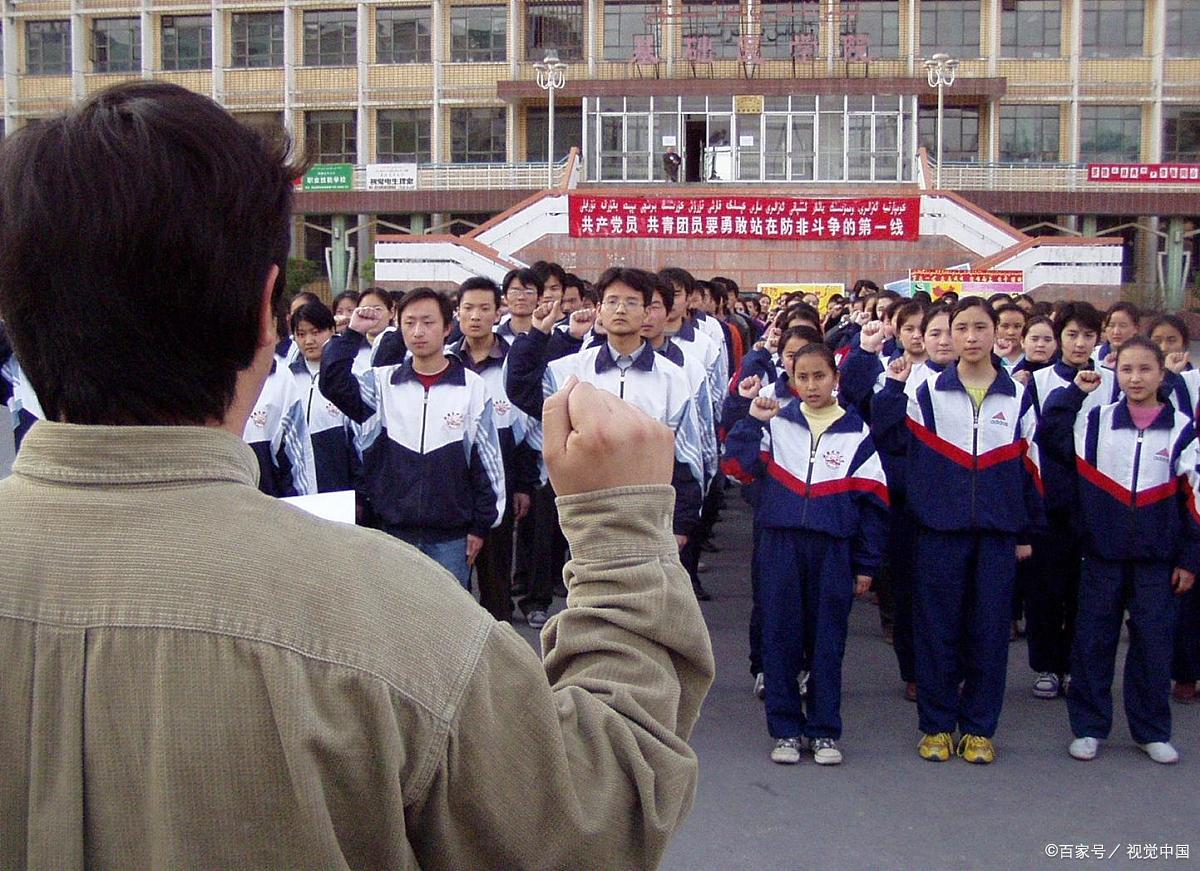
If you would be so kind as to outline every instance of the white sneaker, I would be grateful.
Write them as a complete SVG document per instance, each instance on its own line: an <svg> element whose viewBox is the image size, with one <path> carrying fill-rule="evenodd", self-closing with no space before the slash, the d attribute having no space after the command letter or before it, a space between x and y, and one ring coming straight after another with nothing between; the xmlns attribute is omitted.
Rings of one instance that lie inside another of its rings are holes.
<svg viewBox="0 0 1200 871"><path fill-rule="evenodd" d="M754 684L753 693L756 698L760 700L765 700L765 682L764 673L758 672L755 677Z"/></svg>
<svg viewBox="0 0 1200 871"><path fill-rule="evenodd" d="M800 738L783 738L777 740L771 754L771 761L780 764L796 764L800 762L801 756L801 749Z"/></svg>
<svg viewBox="0 0 1200 871"><path fill-rule="evenodd" d="M1040 699L1053 699L1059 696L1061 688L1061 684L1057 675L1053 673L1040 673L1033 685L1032 690L1033 696Z"/></svg>
<svg viewBox="0 0 1200 871"><path fill-rule="evenodd" d="M810 675L808 671L801 670L799 674L798 679L798 688L800 697L805 697L807 694L807 685Z"/></svg>
<svg viewBox="0 0 1200 871"><path fill-rule="evenodd" d="M843 757L833 738L814 738L811 742L811 746L815 763L819 765L837 765L843 761Z"/></svg>
<svg viewBox="0 0 1200 871"><path fill-rule="evenodd" d="M1177 750L1168 742L1152 742L1138 745L1154 762L1162 764L1173 764L1179 761L1179 755Z"/></svg>
<svg viewBox="0 0 1200 871"><path fill-rule="evenodd" d="M1068 752L1072 758L1083 761L1090 761L1096 758L1099 747L1099 740L1093 737L1081 737L1073 740L1069 746Z"/></svg>

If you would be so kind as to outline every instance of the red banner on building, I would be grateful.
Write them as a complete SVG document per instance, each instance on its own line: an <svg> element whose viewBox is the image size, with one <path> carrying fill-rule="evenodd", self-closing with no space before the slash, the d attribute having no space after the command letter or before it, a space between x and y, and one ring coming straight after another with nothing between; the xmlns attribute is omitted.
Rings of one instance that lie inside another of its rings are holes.
<svg viewBox="0 0 1200 871"><path fill-rule="evenodd" d="M915 197L823 198L734 196L671 197L667 196L614 196L569 194L569 232L573 238L645 238L815 240L918 240L920 199Z"/></svg>
<svg viewBox="0 0 1200 871"><path fill-rule="evenodd" d="M1200 165L1196 164L1088 164L1088 182L1131 183L1155 182L1160 183L1200 183Z"/></svg>

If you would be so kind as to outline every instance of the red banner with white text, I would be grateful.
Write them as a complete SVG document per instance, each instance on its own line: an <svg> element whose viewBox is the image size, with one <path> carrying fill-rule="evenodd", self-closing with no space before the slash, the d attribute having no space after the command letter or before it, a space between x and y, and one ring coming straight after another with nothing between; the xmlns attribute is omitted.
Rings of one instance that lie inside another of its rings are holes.
<svg viewBox="0 0 1200 871"><path fill-rule="evenodd" d="M569 233L574 238L649 238L806 240L811 241L862 240L915 241L919 238L920 198L893 197L835 198L732 196L618 196L569 194Z"/></svg>
<svg viewBox="0 0 1200 871"><path fill-rule="evenodd" d="M1088 182L1140 183L1144 182L1200 184L1200 165L1188 164L1087 164Z"/></svg>

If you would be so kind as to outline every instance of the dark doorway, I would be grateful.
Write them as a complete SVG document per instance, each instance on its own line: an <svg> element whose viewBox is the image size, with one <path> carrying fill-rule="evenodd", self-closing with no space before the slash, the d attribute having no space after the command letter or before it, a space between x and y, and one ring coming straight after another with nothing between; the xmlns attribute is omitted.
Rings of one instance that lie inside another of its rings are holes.
<svg viewBox="0 0 1200 871"><path fill-rule="evenodd" d="M685 181L689 183L698 183L702 181L703 152L705 143L707 122L706 117L702 115L686 115L684 121L685 138L684 157Z"/></svg>

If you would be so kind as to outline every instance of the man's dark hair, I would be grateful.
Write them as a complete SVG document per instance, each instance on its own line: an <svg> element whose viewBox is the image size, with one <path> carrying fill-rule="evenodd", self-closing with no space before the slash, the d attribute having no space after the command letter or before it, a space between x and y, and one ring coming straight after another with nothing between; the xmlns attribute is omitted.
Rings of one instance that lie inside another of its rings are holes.
<svg viewBox="0 0 1200 871"><path fill-rule="evenodd" d="M641 295L644 305L649 306L653 301L653 293L658 287L658 278L652 274L640 269L624 267L612 267L605 271L600 277L595 286L598 297L602 300L608 288L615 283L623 283Z"/></svg>
<svg viewBox="0 0 1200 871"><path fill-rule="evenodd" d="M432 299L437 303L443 322L443 327L451 324L453 316L453 306L451 301L446 295L428 287L417 287L405 293L397 305L396 316L398 323L404 311L407 307L416 302L427 299Z"/></svg>
<svg viewBox="0 0 1200 871"><path fill-rule="evenodd" d="M498 310L501 304L501 293L500 288L495 282L488 278L481 276L474 276L467 279L458 286L458 299L460 304L465 294L469 291L485 291L493 294L494 304Z"/></svg>
<svg viewBox="0 0 1200 871"><path fill-rule="evenodd" d="M668 313L670 312L673 307L676 294L673 286L671 282L662 279L660 275L653 273L646 273L654 279L654 291L660 294L664 305Z"/></svg>
<svg viewBox="0 0 1200 871"><path fill-rule="evenodd" d="M513 281L518 279L524 286L535 288L537 297L542 297L544 290L544 283L539 274L531 268L516 268L508 272L504 277L501 283L502 292L506 295Z"/></svg>
<svg viewBox="0 0 1200 871"><path fill-rule="evenodd" d="M1098 341L1102 332L1104 317L1091 303L1080 301L1068 302L1059 308L1053 319L1055 336L1061 347L1063 332L1071 321L1078 323L1083 329L1095 333Z"/></svg>
<svg viewBox="0 0 1200 871"><path fill-rule="evenodd" d="M203 424L223 419L235 395L237 374L252 364L260 344L264 284L273 265L281 270L270 297L273 313L280 314L291 228L292 182L304 169L288 164L286 138L266 136L239 122L210 99L170 83L137 81L112 87L64 114L18 130L0 145L0 308L17 353L48 418L84 424L151 425ZM85 328L78 315L85 308L99 329Z"/></svg>
<svg viewBox="0 0 1200 871"><path fill-rule="evenodd" d="M733 279L723 276L715 276L711 279L711 283L722 285L728 295L737 295L740 289L738 285Z"/></svg>
<svg viewBox="0 0 1200 871"><path fill-rule="evenodd" d="M725 288L721 285L715 284L709 281L701 280L697 280L694 284L694 289L702 292L712 300L719 306L725 300Z"/></svg>
<svg viewBox="0 0 1200 871"><path fill-rule="evenodd" d="M560 264L553 262L541 262L530 268L537 273L543 285L552 277L557 278L559 282L564 288L567 284L567 274Z"/></svg>
<svg viewBox="0 0 1200 871"><path fill-rule="evenodd" d="M685 294L689 294L693 291L696 280L692 274L683 268L677 267L664 267L657 272L659 277L675 285L679 285L683 290Z"/></svg>
<svg viewBox="0 0 1200 871"><path fill-rule="evenodd" d="M580 290L581 296L586 284L586 283L583 279L573 273L567 273L563 285L564 290L569 287L574 287Z"/></svg>
<svg viewBox="0 0 1200 871"><path fill-rule="evenodd" d="M1009 312L1015 312L1021 315L1022 319L1026 318L1026 312L1022 308L1011 301L1011 297L1005 294L1001 298L1010 300L994 308L997 318L1004 313Z"/></svg>
<svg viewBox="0 0 1200 871"><path fill-rule="evenodd" d="M335 327L334 314L322 301L318 300L314 302L307 302L293 313L289 324L292 334L296 331L300 322L307 322L318 330L333 330Z"/></svg>

